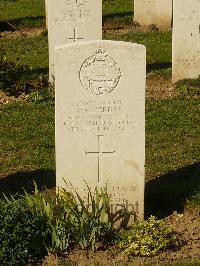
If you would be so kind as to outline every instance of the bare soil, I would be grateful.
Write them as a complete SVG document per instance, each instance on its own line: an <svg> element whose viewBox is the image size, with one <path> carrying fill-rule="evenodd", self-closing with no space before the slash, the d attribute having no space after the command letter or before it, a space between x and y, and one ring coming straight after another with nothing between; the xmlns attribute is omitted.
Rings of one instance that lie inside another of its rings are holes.
<svg viewBox="0 0 200 266"><path fill-rule="evenodd" d="M105 21L103 27L104 32L110 33L114 33L115 31L119 31L119 33L124 34L122 33L140 32L158 31L160 32L165 31L171 30L167 27L157 27L157 26L153 24L146 26L142 26L138 23L135 21L132 25L128 25L123 22Z"/></svg>
<svg viewBox="0 0 200 266"><path fill-rule="evenodd" d="M161 99L170 98L178 95L177 91L176 91L174 86L172 85L172 81L170 76L163 75L149 74L148 76L147 74L146 87L146 97L150 99Z"/></svg>
<svg viewBox="0 0 200 266"><path fill-rule="evenodd" d="M27 99L27 96L23 94L18 97L17 98L13 96L7 95L4 91L0 90L0 105L2 104L6 104L13 103L19 101L23 101Z"/></svg>
<svg viewBox="0 0 200 266"><path fill-rule="evenodd" d="M1 38L10 38L27 37L33 37L41 35L46 29L46 27L44 26L37 27L39 26L35 27L25 27L19 30L11 31L3 31L1 32L0 30L0 34Z"/></svg>
<svg viewBox="0 0 200 266"><path fill-rule="evenodd" d="M88 252L81 250L75 250L66 255L66 258L59 259L59 265L66 265L65 262L70 262L70 265L83 266L93 266L102 265L109 266L118 265L125 266L133 265L137 266L142 265L172 265L176 263L185 263L189 262L193 265L200 265L200 208L195 207L184 210L183 214L179 214L175 212L169 216L165 219L166 223L173 226L174 230L179 234L182 241L182 246L177 250L171 250L165 251L153 257L129 257L113 247L109 248L104 247L104 251L101 246L98 252ZM51 266L58 265L58 258L51 254L47 257L46 257L42 265L44 266L51 265Z"/></svg>

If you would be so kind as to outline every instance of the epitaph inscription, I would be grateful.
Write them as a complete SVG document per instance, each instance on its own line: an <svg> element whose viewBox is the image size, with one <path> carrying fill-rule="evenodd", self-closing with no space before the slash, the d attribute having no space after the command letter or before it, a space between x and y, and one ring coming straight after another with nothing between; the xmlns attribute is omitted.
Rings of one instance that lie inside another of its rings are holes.
<svg viewBox="0 0 200 266"><path fill-rule="evenodd" d="M120 68L118 66L115 60L111 57L104 51L100 48L89 58L85 60L81 67L79 74L81 83L83 87L91 92L96 95L104 95L109 93L113 91L118 84L120 80L121 76Z"/></svg>

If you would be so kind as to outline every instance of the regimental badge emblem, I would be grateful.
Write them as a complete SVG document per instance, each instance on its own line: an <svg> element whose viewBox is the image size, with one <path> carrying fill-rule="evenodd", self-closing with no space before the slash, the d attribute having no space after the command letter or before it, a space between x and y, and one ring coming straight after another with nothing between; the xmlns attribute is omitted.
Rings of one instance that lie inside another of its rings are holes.
<svg viewBox="0 0 200 266"><path fill-rule="evenodd" d="M119 82L121 77L121 73L120 69L118 65L112 57L107 54L104 50L100 48L100 49L96 50L94 54L90 57L84 61L80 69L79 75L80 81L83 87L92 93L96 95L105 95L113 91L117 86Z"/></svg>
<svg viewBox="0 0 200 266"><path fill-rule="evenodd" d="M88 1L86 0L64 0L65 2L66 3L72 6L73 7L79 7L83 5Z"/></svg>

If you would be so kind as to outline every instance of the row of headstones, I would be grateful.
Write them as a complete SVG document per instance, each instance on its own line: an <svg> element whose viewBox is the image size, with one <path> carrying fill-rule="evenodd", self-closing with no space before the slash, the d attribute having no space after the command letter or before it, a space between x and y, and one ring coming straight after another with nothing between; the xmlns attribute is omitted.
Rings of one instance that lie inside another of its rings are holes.
<svg viewBox="0 0 200 266"><path fill-rule="evenodd" d="M154 25L159 27L157 28L169 29L173 26L172 49L172 82L175 83L180 80L190 78L197 78L200 74L200 0L134 0L134 21L139 23L142 26L146 27L153 24Z"/></svg>
<svg viewBox="0 0 200 266"><path fill-rule="evenodd" d="M54 47L61 44L84 40L102 39L102 33L101 27L102 23L102 5L100 0L65 0L57 1L49 0L45 0L48 12L48 16L50 17L48 25L49 39L49 65L50 83L53 83L54 71ZM172 79L173 83L186 78L196 78L200 73L200 0L173 0L173 30L172 53ZM172 20L172 0L134 0L134 21L138 22L141 25L145 26L154 24L159 27L164 28L171 28Z"/></svg>
<svg viewBox="0 0 200 266"><path fill-rule="evenodd" d="M101 40L102 28L102 5L100 0L64 0L60 1L48 0L48 22L50 70L51 83L55 79L56 101L56 182L58 187L65 187L70 182L80 195L85 195L86 182L89 187L107 187L112 200L111 211L115 212L122 208L133 212L135 216L142 218L144 210L144 176L145 154L145 90L146 68L146 54L144 46L136 44ZM183 0L175 0L178 2Z"/></svg>

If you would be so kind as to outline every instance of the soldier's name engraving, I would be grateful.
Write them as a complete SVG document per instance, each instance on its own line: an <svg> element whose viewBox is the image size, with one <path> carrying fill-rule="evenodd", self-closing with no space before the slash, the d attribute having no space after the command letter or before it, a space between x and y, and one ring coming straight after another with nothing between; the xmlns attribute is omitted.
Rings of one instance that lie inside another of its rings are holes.
<svg viewBox="0 0 200 266"><path fill-rule="evenodd" d="M135 121L134 114L130 113L126 113L124 109L125 102L120 99L115 100L99 101L78 101L71 104L71 108L73 115L70 114L66 116L64 123L65 129L69 132L78 132L83 131L87 132L114 131L125 131L134 130L135 126Z"/></svg>
<svg viewBox="0 0 200 266"><path fill-rule="evenodd" d="M54 18L54 25L57 26L72 25L76 26L82 24L87 23L91 21L91 17L90 10L87 9L73 10L74 9L62 12L61 12L59 17Z"/></svg>

